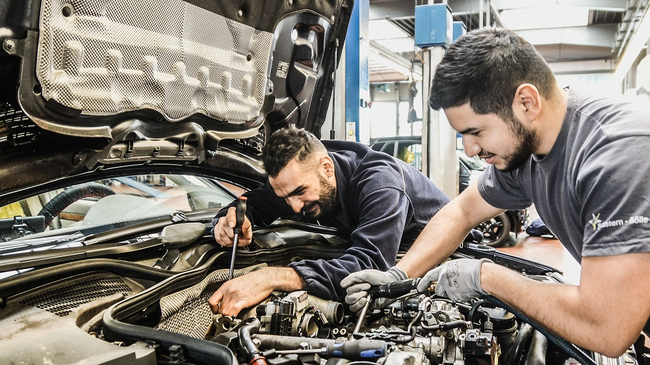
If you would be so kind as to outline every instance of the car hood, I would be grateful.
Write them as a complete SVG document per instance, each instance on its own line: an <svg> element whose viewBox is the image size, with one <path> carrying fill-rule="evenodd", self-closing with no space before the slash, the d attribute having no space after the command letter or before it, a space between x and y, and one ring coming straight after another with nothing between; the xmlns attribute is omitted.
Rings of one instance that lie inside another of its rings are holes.
<svg viewBox="0 0 650 365"><path fill-rule="evenodd" d="M186 171L190 169L213 171L260 180L264 175L260 162L261 151L268 135L278 128L293 124L319 135L327 110L333 85L332 78L344 40L353 4L344 0L292 1L238 1L172 0L164 2L132 0L84 1L42 0L20 2L0 9L2 51L0 57L1 102L0 107L0 158L1 170L0 205L58 184L70 183L70 179L82 181L129 171Z"/></svg>

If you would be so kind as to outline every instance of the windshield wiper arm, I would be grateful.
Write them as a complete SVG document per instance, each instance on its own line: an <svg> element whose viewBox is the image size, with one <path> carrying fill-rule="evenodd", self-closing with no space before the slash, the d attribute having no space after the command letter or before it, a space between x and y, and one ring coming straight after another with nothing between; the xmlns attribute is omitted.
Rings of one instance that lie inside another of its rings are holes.
<svg viewBox="0 0 650 365"><path fill-rule="evenodd" d="M68 244L77 242L82 243L85 236L80 232L75 232L75 233L58 236L53 236L41 237L30 239L23 239L19 241L11 242L5 242L0 245L0 255L12 254L26 252L30 252L44 250L50 247L58 246L62 244Z"/></svg>
<svg viewBox="0 0 650 365"><path fill-rule="evenodd" d="M49 251L22 253L9 256L5 258L0 258L0 272L4 272L16 270L54 265L93 258L108 257L119 255L125 255L131 253L150 249L154 247L163 246L157 237L140 242L128 244L121 243L109 243L99 244L91 248L86 246L65 248L53 251Z"/></svg>
<svg viewBox="0 0 650 365"><path fill-rule="evenodd" d="M169 245L169 242L161 241L159 236L149 237L139 242L116 242L126 236L141 235L145 232L162 229L168 226L187 222L188 218L183 214L181 220L177 214L171 214L168 218L142 222L134 226L122 227L94 235L85 236L80 233L76 233L79 245L50 250L45 249L39 250L27 250L24 246L21 252L5 256L0 255L0 272L56 264L97 257L108 257L116 255L124 255L131 252L146 250L155 247ZM198 215L199 220L207 219ZM51 243L52 237L48 237ZM90 245L94 247L85 247Z"/></svg>

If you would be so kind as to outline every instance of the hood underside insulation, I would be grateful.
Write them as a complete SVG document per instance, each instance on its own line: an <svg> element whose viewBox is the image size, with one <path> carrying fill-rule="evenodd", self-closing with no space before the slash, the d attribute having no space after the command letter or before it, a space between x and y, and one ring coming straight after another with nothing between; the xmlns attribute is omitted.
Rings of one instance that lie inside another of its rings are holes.
<svg viewBox="0 0 650 365"><path fill-rule="evenodd" d="M120 0L90 2L81 0L43 0L41 12L41 29L38 49L37 76L41 85L43 98L75 110L80 110L82 115L102 116L142 109L156 110L170 121L177 121L198 113L220 121L242 123L255 119L260 113L264 99L273 34L250 27L180 0L168 0L162 7L158 1Z"/></svg>

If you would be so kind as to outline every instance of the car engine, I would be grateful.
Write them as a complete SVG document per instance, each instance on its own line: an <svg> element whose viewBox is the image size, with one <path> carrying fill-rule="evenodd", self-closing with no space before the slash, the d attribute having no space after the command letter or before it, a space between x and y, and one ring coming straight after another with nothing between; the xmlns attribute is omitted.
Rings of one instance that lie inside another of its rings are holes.
<svg viewBox="0 0 650 365"><path fill-rule="evenodd" d="M136 261L105 257L89 258L24 272L0 280L0 328L0 352L5 363L89 364L224 364L277 365L394 364L398 365L465 364L640 364L633 349L616 360L583 350L548 332L496 298L487 297L459 303L436 295L432 290L422 293L413 290L417 279L396 283L372 292L375 298L384 297L384 306L371 305L358 313L351 312L344 303L316 297L305 291L275 292L262 302L233 317L212 313L207 300L229 277L230 250L214 245L211 236L205 236L186 246L161 251L160 236L150 235L118 245L117 257L125 257L125 247L134 250L128 254ZM308 256L336 256L345 250L346 241L328 229L289 225L280 225L267 230L256 230L256 248L240 250L235 276ZM464 245L450 259L470 257L492 259L536 280L561 282L562 276L549 267L504 254L491 247L480 245ZM161 252L168 255L177 249L171 270L159 267ZM176 232L188 232L196 223L182 223ZM15 268L27 264L4 264Z"/></svg>
<svg viewBox="0 0 650 365"><path fill-rule="evenodd" d="M541 328L505 308L499 300L478 298L468 302L455 302L429 292L422 294L413 291L392 299L386 307L372 310L360 315L348 311L343 303L325 300L310 295L305 291L273 293L267 300L235 318L198 310L213 292L210 284L206 284L206 279L194 288L185 289L183 294L175 293L160 299L162 318L154 328L182 334L216 346L240 363L257 364L389 364L412 365L447 364L590 364L607 363L602 356L588 353L546 332ZM167 349L161 340L159 352L172 363L193 363L186 358L192 351L180 346L170 345ZM637 364L632 353L617 359L605 359L619 364ZM108 316L110 310L104 316L104 326L113 327ZM533 278L540 280L551 280L541 275ZM119 338L123 339L130 334L125 330ZM212 274L222 278L226 272ZM151 341L151 336L140 339ZM207 292L199 294L204 288Z"/></svg>
<svg viewBox="0 0 650 365"><path fill-rule="evenodd" d="M513 343L517 328L514 316L500 309L477 309L480 305L473 308L477 323L466 320L472 308L461 307L447 300L417 295L411 295L397 301L385 309L376 311L362 321L352 322L353 316L344 316L340 302L320 302L320 307L304 292L296 292L274 300L257 308L258 316L245 319L238 324L239 328L249 328L257 333L250 339L259 349L259 354L245 354L249 357L265 357L267 364L283 363L293 357L295 361L305 364L319 363L324 360L330 363L344 363L355 361L400 364L496 364L501 351L497 338L504 343ZM226 344L230 333L236 326L214 336L212 340Z"/></svg>

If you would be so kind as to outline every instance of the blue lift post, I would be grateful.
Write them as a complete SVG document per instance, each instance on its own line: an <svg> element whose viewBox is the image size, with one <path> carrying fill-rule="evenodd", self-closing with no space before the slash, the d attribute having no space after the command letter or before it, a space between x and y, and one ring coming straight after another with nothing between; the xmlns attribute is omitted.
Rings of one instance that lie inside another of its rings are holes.
<svg viewBox="0 0 650 365"><path fill-rule="evenodd" d="M360 141L360 124L369 122L369 102L370 98L369 85L368 55L369 51L368 25L369 19L369 0L360 0L354 2L354 6L348 28L345 44L345 127L345 140Z"/></svg>
<svg viewBox="0 0 650 365"><path fill-rule="evenodd" d="M443 113L431 109L428 102L431 80L437 66L444 54L445 50L452 42L453 30L451 9L445 4L430 4L415 6L415 44L422 49L423 65L423 111L422 115L423 129L422 136L423 148L422 171L440 188L449 196L453 198L459 194L458 183L458 160L456 154L456 133L449 125Z"/></svg>
<svg viewBox="0 0 650 365"><path fill-rule="evenodd" d="M467 32L465 24L461 21L454 21L452 27L453 31L452 32L452 43L461 36L465 34Z"/></svg>

